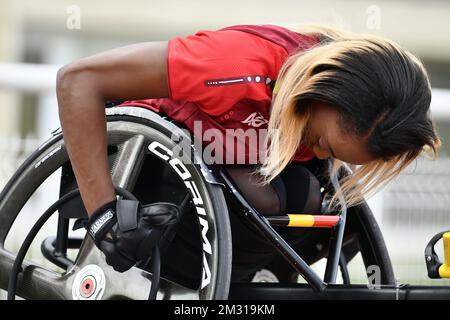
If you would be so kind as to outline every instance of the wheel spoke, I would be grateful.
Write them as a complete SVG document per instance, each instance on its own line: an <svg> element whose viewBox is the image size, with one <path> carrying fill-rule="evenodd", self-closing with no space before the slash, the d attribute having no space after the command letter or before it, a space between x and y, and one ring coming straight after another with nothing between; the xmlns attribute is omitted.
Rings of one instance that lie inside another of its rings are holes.
<svg viewBox="0 0 450 320"><path fill-rule="evenodd" d="M145 271L138 268L133 268L123 273L115 272L112 268L108 267L103 269L106 275L108 286L105 292L104 299L111 299L124 298L136 300L147 300L150 291L151 283L151 273ZM184 300L199 299L199 292L182 286L161 277L157 297L157 299L164 300Z"/></svg>
<svg viewBox="0 0 450 320"><path fill-rule="evenodd" d="M25 268L23 273L19 277L19 287L18 294L27 299L70 299L70 288L67 287L65 277L59 274L34 265L30 265Z"/></svg>
<svg viewBox="0 0 450 320"><path fill-rule="evenodd" d="M34 261L26 261L22 264L23 270L18 278L17 295L32 299L72 299L72 294L77 298L115 299L120 298L147 299L150 291L152 274L137 267L123 273L116 272L106 263L104 255L87 236L79 248L79 254L75 262L63 274L49 270L44 266L31 265ZM157 299L211 299L215 297L226 298L228 294L229 272L231 268L231 241L227 214L216 214L226 212L226 203L220 187L214 184L206 185L202 183L202 175L196 166L191 165L188 169L192 175L189 179L189 183L198 187L198 194L202 196L205 219L208 223L204 230L210 244L215 249L203 262L212 275L210 284L200 288L191 289L161 277ZM176 127L161 121L159 117L144 109L132 108L127 111L121 107L120 114L135 115L141 118L145 115L145 124L132 120L118 118L108 122L108 144L115 152L110 155L110 167L114 185L138 194L140 190L134 190L146 158L146 141L160 141L163 145L167 144L167 125L172 131ZM20 173L13 177L0 202L0 288L6 289L15 257L13 253L3 249L4 238L14 220L35 190L56 170L69 160L61 134L59 134L27 160ZM177 181L175 191L185 187L186 182L178 179L176 173L168 171L171 181ZM96 271L103 276L101 286L96 286ZM218 234L209 230L216 230L217 220L221 227L217 229ZM101 288L100 294L88 290ZM92 270L94 277L89 274Z"/></svg>
<svg viewBox="0 0 450 320"><path fill-rule="evenodd" d="M151 273L138 268L132 268L124 273L116 272L111 266L107 265L103 255L97 248L90 238L86 238L81 247L75 264L68 273L66 281L70 282L71 286L75 278L76 273L84 267L90 265L97 265L102 269L105 275L106 283L105 290L102 299L124 299L147 300L151 285ZM199 291L187 288L163 278L161 278L157 299L199 299Z"/></svg>
<svg viewBox="0 0 450 320"><path fill-rule="evenodd" d="M128 139L118 146L119 148L116 158L112 167L112 177L114 185L124 188L129 190L133 188L139 173L145 157L144 145L145 139L143 135L135 135Z"/></svg>
<svg viewBox="0 0 450 320"><path fill-rule="evenodd" d="M17 295L26 299L71 299L70 291L67 285L65 276L62 276L57 273L35 265L28 265L25 261L22 266L24 271L19 274L17 289ZM6 251L1 250L0 254L2 258L0 262L0 271L2 287L6 288L6 284L9 278L14 260L14 256Z"/></svg>

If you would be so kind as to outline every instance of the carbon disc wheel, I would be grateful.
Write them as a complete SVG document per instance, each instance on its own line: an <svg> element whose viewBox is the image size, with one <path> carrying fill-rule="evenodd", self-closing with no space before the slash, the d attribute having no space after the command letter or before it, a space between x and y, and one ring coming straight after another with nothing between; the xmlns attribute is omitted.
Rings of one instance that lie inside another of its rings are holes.
<svg viewBox="0 0 450 320"><path fill-rule="evenodd" d="M177 282L177 275L167 278L162 276L157 299L227 299L230 283L232 250L230 225L226 203L221 188L192 146L191 137L175 125L149 110L138 108L119 107L107 109L108 151L113 182L117 186L133 192L143 204L155 201L171 201L178 202L188 193L195 207L186 215L194 229L198 231L192 241L194 250L198 250L195 261L191 267L197 274L188 285L183 281ZM124 273L118 273L105 263L103 255L87 236L80 245L76 259L63 273L58 273L25 261L22 272L19 277L17 295L27 299L146 299L151 285L151 273L135 267ZM61 132L57 132L29 157L10 180L0 195L0 288L6 289L15 255L4 247L5 240L14 222L24 206L38 187L56 170L70 165ZM176 270L185 270L190 261L174 261L167 264ZM193 154L173 152L177 146ZM85 210L82 205L74 211L80 211L73 216L78 216ZM184 245L183 239L175 237L174 242ZM169 248L166 254L177 253ZM173 274L173 270L165 274Z"/></svg>

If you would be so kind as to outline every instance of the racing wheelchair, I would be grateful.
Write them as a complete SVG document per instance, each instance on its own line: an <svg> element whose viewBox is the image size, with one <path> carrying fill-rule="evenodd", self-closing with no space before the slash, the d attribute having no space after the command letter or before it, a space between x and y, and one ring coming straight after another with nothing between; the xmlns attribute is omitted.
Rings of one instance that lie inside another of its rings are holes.
<svg viewBox="0 0 450 320"><path fill-rule="evenodd" d="M0 289L9 290L9 298L15 294L26 299L147 299L149 291L154 290L156 299L393 299L450 298L450 288L398 285L381 232L367 203L336 212L327 211L326 196L338 188L338 180L323 181L324 202L322 211L316 215L269 216L260 214L246 199L224 166L207 165L194 147L192 137L175 122L145 108L115 106L107 109L108 154L113 182L119 195L125 198L136 198L143 204L162 200L181 204L188 196L191 204L177 225L161 239L159 268L133 268L124 273L115 272L105 261L103 256L89 237L79 238L70 236L70 223L75 230L86 216L60 130L56 130L21 166L7 184L0 195ZM233 249L237 249L232 237L233 225L230 221L230 216L237 217L264 235L277 254L269 268L283 281L277 283L242 281L234 282L232 278ZM5 248L5 241L16 219L36 189L56 170L61 170L59 199L43 213L31 230L17 254ZM41 251L46 260L59 268L60 272L23 259L38 231L55 211L57 215L56 231L41 242ZM377 266L379 273L379 286L373 290L365 285L351 284L348 264L359 253L366 268ZM426 257L429 274L435 277L445 276L448 261L441 263L433 248L442 233L430 241ZM305 218L309 221L307 234L299 246L293 247L281 236L288 225L301 225ZM326 267L323 278L310 267L313 263L326 258ZM186 242L182 232L195 232L195 241ZM173 153L177 146L192 153ZM76 257L71 260L67 250L76 250ZM345 166L338 175L352 174ZM307 283L296 283L299 275ZM337 284L338 273L343 284Z"/></svg>

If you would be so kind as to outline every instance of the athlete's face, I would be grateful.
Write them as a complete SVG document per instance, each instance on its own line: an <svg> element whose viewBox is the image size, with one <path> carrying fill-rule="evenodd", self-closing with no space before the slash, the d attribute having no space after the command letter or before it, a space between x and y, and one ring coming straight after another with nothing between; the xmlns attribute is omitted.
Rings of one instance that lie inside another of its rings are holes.
<svg viewBox="0 0 450 320"><path fill-rule="evenodd" d="M365 138L358 137L354 135L350 135L342 131L339 122L339 115L335 108L323 103L317 102L311 106L312 113L309 125L309 129L305 137L305 142L309 148L313 151L317 158L322 159L327 159L331 157L341 160L347 163L359 165L364 164L375 159L367 150L367 142Z"/></svg>

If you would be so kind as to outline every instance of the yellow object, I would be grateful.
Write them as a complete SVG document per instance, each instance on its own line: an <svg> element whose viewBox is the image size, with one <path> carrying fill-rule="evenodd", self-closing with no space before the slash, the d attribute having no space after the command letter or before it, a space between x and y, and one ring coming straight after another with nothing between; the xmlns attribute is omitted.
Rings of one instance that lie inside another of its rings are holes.
<svg viewBox="0 0 450 320"><path fill-rule="evenodd" d="M314 224L315 220L313 216L314 215L300 214L288 214L289 218L289 222L288 227L312 227Z"/></svg>
<svg viewBox="0 0 450 320"><path fill-rule="evenodd" d="M281 83L280 82L282 81L276 81L275 84L273 91L273 94L277 94L280 88Z"/></svg>
<svg viewBox="0 0 450 320"><path fill-rule="evenodd" d="M443 238L444 256L444 260L443 264L439 267L439 276L442 278L450 278L450 232L447 232L443 234Z"/></svg>

